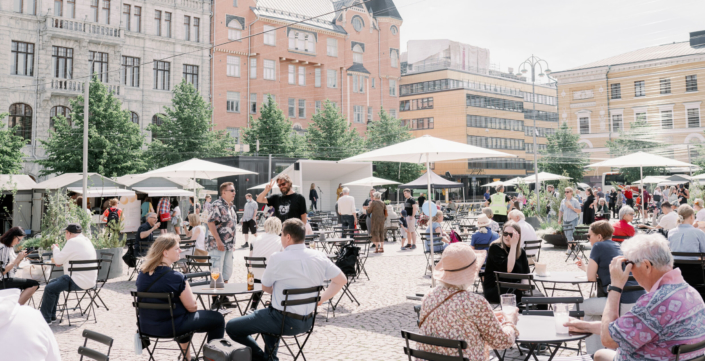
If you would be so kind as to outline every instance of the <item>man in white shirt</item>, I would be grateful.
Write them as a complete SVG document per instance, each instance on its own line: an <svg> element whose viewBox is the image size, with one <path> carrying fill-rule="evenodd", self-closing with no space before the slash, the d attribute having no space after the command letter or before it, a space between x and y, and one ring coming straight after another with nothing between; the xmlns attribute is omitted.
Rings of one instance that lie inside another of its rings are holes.
<svg viewBox="0 0 705 361"><path fill-rule="evenodd" d="M639 228L658 229L663 229L666 231L670 231L678 226L679 217L676 211L672 211L672 205L668 202L663 202L661 208L663 215L660 219L658 225L654 226L639 225Z"/></svg>
<svg viewBox="0 0 705 361"><path fill-rule="evenodd" d="M358 223L354 197L349 195L349 188L345 187L343 190L343 195L339 198L337 202L338 206L338 212L341 216L343 229L354 229L355 225Z"/></svg>
<svg viewBox="0 0 705 361"><path fill-rule="evenodd" d="M61 361L58 345L50 327L44 321L40 312L31 307L19 305L20 289L12 289L0 290L0 340L3 345L2 354L4 360L28 360Z"/></svg>
<svg viewBox="0 0 705 361"><path fill-rule="evenodd" d="M262 278L262 291L272 294L272 301L269 308L261 309L241 317L231 319L226 326L226 332L234 341L252 348L252 360L267 360L267 356L251 336L252 334L263 333L279 334L282 329L283 308L281 304L285 299L283 291L289 289L309 288L323 285L325 280L331 280L331 284L320 296L319 306L336 295L347 282L347 278L338 267L319 251L309 249L304 245L305 231L304 223L300 219L292 218L283 223L281 241L284 251L273 254L270 258ZM308 304L295 306L288 306L283 335L296 335L311 329L315 306ZM278 341L271 336L262 335L267 349L272 351L274 361L278 360L277 353ZM289 296L289 300L310 298L312 294Z"/></svg>
<svg viewBox="0 0 705 361"><path fill-rule="evenodd" d="M521 234L520 247L524 248L524 242L528 240L528 241L539 240L533 227L525 221L524 213L516 209L509 212L508 216L510 220L514 221L519 226L521 230ZM538 249L526 251L527 256L531 256L538 253Z"/></svg>
<svg viewBox="0 0 705 361"><path fill-rule="evenodd" d="M97 260L96 252L90 240L83 235L81 224L73 223L67 226L65 230L66 243L61 250L57 244L52 245L53 255L53 260L56 266L63 265L64 271L64 275L49 282L45 288L42 303L40 310L46 322L50 324L56 321L56 309L60 294L64 291L82 290L93 288L96 284L96 279L98 274L98 270L75 272L69 277L70 261ZM96 264L90 264L85 267L92 267Z"/></svg>

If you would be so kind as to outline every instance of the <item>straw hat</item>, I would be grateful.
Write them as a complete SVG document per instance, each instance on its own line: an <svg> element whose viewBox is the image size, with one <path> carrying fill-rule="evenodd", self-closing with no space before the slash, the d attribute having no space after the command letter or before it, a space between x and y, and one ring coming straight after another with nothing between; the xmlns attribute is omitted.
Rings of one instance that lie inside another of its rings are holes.
<svg viewBox="0 0 705 361"><path fill-rule="evenodd" d="M471 267L477 262L477 256L470 245L462 243L452 243L443 252L441 259L434 269L434 277L438 280L448 284L457 285L471 284L474 280L475 272L475 267Z"/></svg>
<svg viewBox="0 0 705 361"><path fill-rule="evenodd" d="M485 227L489 225L490 225L490 220L485 214L481 214L477 219L476 225L479 227Z"/></svg>

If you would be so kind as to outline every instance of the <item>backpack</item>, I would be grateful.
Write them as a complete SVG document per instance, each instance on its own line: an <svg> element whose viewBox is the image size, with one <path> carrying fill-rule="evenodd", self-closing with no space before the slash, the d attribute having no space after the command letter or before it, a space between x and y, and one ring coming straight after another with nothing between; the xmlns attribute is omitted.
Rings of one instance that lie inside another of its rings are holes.
<svg viewBox="0 0 705 361"><path fill-rule="evenodd" d="M336 266L346 275L357 275L357 264L360 247L354 246L352 242L342 247L335 262Z"/></svg>
<svg viewBox="0 0 705 361"><path fill-rule="evenodd" d="M454 243L461 242L461 237L454 231L456 230L451 230L449 234L450 242L450 243Z"/></svg>
<svg viewBox="0 0 705 361"><path fill-rule="evenodd" d="M111 207L108 209L108 213L107 220L106 224L112 222L110 221L115 221L115 223L118 223L120 218L119 216L118 209L113 207Z"/></svg>
<svg viewBox="0 0 705 361"><path fill-rule="evenodd" d="M129 268L135 268L137 264L137 260L133 246L134 245L129 245L127 251L122 257L123 260L128 267Z"/></svg>

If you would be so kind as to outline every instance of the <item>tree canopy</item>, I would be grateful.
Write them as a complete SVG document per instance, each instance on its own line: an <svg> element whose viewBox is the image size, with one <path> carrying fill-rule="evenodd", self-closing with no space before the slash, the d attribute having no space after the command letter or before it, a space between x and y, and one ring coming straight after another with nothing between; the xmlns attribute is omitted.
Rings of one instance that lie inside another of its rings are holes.
<svg viewBox="0 0 705 361"><path fill-rule="evenodd" d="M272 97L268 96L264 101L260 110L260 117L256 119L251 118L250 126L244 129L243 136L243 142L249 145L250 149L250 154L254 154L257 149L257 141L259 141L259 154L271 154L274 156L292 156L296 147L301 145L294 144L300 140L294 138L292 126L292 122L287 118Z"/></svg>
<svg viewBox="0 0 705 361"><path fill-rule="evenodd" d="M331 102L327 100L320 111L312 116L312 121L308 128L308 132L306 136L307 145L307 149L311 159L324 160L339 160L353 156L362 152L364 148L364 141L354 128L351 128L347 120L339 112L338 108L334 106Z"/></svg>
<svg viewBox="0 0 705 361"><path fill-rule="evenodd" d="M369 151L381 148L412 139L413 137L407 127L402 125L400 121L390 115L382 108L379 114L380 121L370 122L367 131L366 150ZM403 184L410 182L418 178L424 168L421 164L390 162L374 162L376 169L374 176L381 178L397 181Z"/></svg>
<svg viewBox="0 0 705 361"><path fill-rule="evenodd" d="M585 167L589 162L588 156L582 152L583 145L578 143L580 136L572 131L564 121L554 134L548 136L546 149L539 152L542 156L538 161L539 165L539 171L560 175L565 173L576 182L581 182L583 177Z"/></svg>
<svg viewBox="0 0 705 361"><path fill-rule="evenodd" d="M0 174L17 174L21 172L22 168L22 159L24 155L21 148L26 144L26 140L21 136L17 135L15 128L5 129L5 124L0 124ZM9 113L0 114L0 119L5 118Z"/></svg>

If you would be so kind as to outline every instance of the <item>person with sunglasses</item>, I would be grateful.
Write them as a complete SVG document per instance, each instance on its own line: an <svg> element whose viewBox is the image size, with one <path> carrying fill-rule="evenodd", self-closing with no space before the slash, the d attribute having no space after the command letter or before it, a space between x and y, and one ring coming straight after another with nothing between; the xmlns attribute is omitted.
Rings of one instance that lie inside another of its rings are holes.
<svg viewBox="0 0 705 361"><path fill-rule="evenodd" d="M501 237L490 244L485 269L485 276L483 282L483 292L486 299L491 303L499 303L500 301L494 272L512 273L519 274L529 274L530 270L525 251L520 247L521 233L521 228L514 221L510 221L504 224ZM521 290L514 290L517 297L517 302L520 302L523 295ZM507 289L501 289L501 293L507 293L511 291Z"/></svg>
<svg viewBox="0 0 705 361"><path fill-rule="evenodd" d="M226 182L220 185L220 198L212 203L211 207L211 211L208 218L208 227L210 234L206 247L212 262L212 267L220 268L223 281L227 284L232 274L233 268L233 251L235 244L237 218L237 214L233 203L236 195L235 187L232 182ZM225 302L226 298L222 296L221 300Z"/></svg>
<svg viewBox="0 0 705 361"><path fill-rule="evenodd" d="M281 174L277 178L273 179L257 197L257 202L270 205L274 208L274 215L282 221L282 223L288 219L294 218L301 219L305 225L307 222L307 212L306 199L300 194L295 193L293 189L292 181L289 175L285 174ZM273 194L268 197L266 196L276 183L279 188L281 194Z"/></svg>

